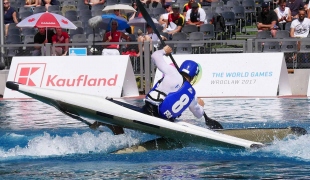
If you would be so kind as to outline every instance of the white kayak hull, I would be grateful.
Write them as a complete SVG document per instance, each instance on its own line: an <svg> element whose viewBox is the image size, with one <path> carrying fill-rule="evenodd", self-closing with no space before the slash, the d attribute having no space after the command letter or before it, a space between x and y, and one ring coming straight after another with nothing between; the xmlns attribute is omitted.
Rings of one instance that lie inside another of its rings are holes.
<svg viewBox="0 0 310 180"><path fill-rule="evenodd" d="M120 104L115 101L95 96L56 90L45 89L41 88L22 85L15 82L7 82L7 87L25 94L35 99L55 107L59 110L74 117L80 118L83 117L108 124L120 126L122 127L158 135L167 138L177 140L183 143L193 143L203 145L212 145L232 147L255 148L264 146L264 143L244 139L225 134L220 131L215 131L190 124L182 122L175 123L155 117L150 116L134 110L134 106L122 103Z"/></svg>

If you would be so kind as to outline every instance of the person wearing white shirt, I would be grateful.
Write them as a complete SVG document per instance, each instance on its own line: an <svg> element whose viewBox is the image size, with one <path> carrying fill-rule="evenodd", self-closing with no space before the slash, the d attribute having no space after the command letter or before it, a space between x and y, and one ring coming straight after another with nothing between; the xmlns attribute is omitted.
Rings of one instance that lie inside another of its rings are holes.
<svg viewBox="0 0 310 180"><path fill-rule="evenodd" d="M191 7L192 8L187 11L185 21L186 19L186 24L190 25L194 25L199 26L205 22L206 15L205 11L201 8L199 8L198 3L194 2L193 2L191 6Z"/></svg>
<svg viewBox="0 0 310 180"><path fill-rule="evenodd" d="M290 29L290 36L292 37L296 37L303 38L308 36L309 32L310 23L310 19L306 18L306 13L305 9L300 9L299 12L298 17L299 15L298 19L293 20Z"/></svg>
<svg viewBox="0 0 310 180"><path fill-rule="evenodd" d="M291 37L302 38L307 38L308 34L309 34L310 20L310 19L306 18L306 10L304 9L300 9L298 15L298 19L293 20L291 24L290 31L290 35ZM297 42L297 46L298 52L300 49L300 41ZM292 58L296 60L297 54L297 52Z"/></svg>
<svg viewBox="0 0 310 180"><path fill-rule="evenodd" d="M278 17L278 21L281 26L282 24L282 30L285 30L285 25L287 22L291 22L292 20L291 12L289 7L286 7L286 0L279 0L278 6L279 5L274 11L275 11Z"/></svg>
<svg viewBox="0 0 310 180"><path fill-rule="evenodd" d="M168 14L173 12L172 11L171 3L167 2L168 3L165 3L164 7L166 11L166 13L162 14L159 18L159 22L158 20L159 24L161 24L165 29L167 24L168 18Z"/></svg>

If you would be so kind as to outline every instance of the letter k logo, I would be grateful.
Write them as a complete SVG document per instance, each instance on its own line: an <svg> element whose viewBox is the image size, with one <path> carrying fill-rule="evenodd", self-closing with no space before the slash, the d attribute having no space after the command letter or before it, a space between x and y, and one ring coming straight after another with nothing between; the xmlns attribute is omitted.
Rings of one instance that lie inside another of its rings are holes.
<svg viewBox="0 0 310 180"><path fill-rule="evenodd" d="M25 68L21 68L18 80L18 83L30 86L36 86L36 85L32 80L31 78L30 80L30 76L36 72L39 68L40 67L23 67Z"/></svg>
<svg viewBox="0 0 310 180"><path fill-rule="evenodd" d="M31 64L21 63L19 65L18 63L17 70L15 76L15 81L16 81L21 84L29 86L36 86L41 87L41 85L45 69L46 64L35 63Z"/></svg>

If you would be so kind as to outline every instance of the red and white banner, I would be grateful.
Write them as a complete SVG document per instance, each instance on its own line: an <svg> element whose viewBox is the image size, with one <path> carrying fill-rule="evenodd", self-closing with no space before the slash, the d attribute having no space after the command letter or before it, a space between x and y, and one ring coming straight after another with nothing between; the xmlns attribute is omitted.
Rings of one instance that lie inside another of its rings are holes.
<svg viewBox="0 0 310 180"><path fill-rule="evenodd" d="M10 69L9 75L7 80L18 82L25 85L51 89L81 93L104 97L138 96L139 94L129 56L125 55L119 55L117 56L76 56L72 57L68 56L56 56L34 57L14 57ZM29 98L27 96L15 91L6 88L4 94L4 98Z"/></svg>
<svg viewBox="0 0 310 180"><path fill-rule="evenodd" d="M235 54L219 54L173 55L179 67L184 60L193 60L200 64L202 68L202 77L196 85L194 85L198 97L213 97L236 96L266 96L289 95L293 95L289 83L287 69L283 53L237 53ZM156 71L154 83L162 77L162 72ZM169 57L164 57L168 64L172 63ZM277 94L278 90L279 86L279 94Z"/></svg>

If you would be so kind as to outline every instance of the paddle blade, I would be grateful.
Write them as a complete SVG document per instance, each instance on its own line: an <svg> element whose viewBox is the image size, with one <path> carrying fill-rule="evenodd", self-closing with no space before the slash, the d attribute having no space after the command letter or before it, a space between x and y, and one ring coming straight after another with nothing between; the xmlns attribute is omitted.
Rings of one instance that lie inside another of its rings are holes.
<svg viewBox="0 0 310 180"><path fill-rule="evenodd" d="M217 121L210 118L206 115L206 113L203 114L205 115L203 115L205 119L205 122L208 127L210 127L210 129L223 129L222 125L218 122Z"/></svg>

